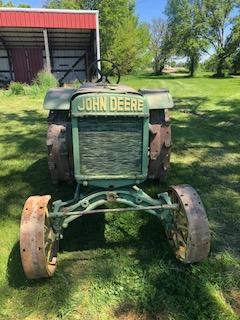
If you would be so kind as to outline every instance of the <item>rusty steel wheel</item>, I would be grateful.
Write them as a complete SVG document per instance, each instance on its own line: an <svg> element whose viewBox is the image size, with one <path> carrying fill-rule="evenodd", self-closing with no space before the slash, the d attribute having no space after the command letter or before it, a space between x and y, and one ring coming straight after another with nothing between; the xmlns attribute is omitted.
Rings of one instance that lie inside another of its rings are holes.
<svg viewBox="0 0 240 320"><path fill-rule="evenodd" d="M196 190L189 185L182 185L172 186L170 190L172 203L179 203L179 209L173 211L173 229L167 233L168 240L174 249L176 258L186 263L198 262L207 258L210 248L210 233L207 216L201 200Z"/></svg>
<svg viewBox="0 0 240 320"><path fill-rule="evenodd" d="M20 230L20 250L22 263L25 274L28 279L44 278L51 277L55 271L56 265L58 246L58 242L49 220L47 206L51 197L48 195L43 196L30 196L25 203L22 214Z"/></svg>

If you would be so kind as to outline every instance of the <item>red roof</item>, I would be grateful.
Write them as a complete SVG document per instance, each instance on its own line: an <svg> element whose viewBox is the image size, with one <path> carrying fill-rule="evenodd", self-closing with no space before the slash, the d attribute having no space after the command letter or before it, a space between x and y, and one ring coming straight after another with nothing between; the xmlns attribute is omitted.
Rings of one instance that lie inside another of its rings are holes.
<svg viewBox="0 0 240 320"><path fill-rule="evenodd" d="M0 27L17 27L50 28L77 29L96 29L97 21L96 17L97 13L96 11L92 11L62 10L42 10L24 9L26 10L12 9L10 10L6 8L4 10L0 10Z"/></svg>

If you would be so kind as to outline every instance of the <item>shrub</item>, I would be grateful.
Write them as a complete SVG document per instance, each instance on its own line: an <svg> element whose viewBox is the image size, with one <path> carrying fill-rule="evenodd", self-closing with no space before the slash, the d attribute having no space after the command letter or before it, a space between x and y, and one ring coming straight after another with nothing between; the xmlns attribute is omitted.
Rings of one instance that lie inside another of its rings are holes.
<svg viewBox="0 0 240 320"><path fill-rule="evenodd" d="M40 91L44 91L45 93L48 89L59 86L58 85L58 81L52 73L45 71L47 70L43 70L39 72L38 73L35 79L33 80L32 85L33 86L37 85L39 87Z"/></svg>
<svg viewBox="0 0 240 320"><path fill-rule="evenodd" d="M27 96L38 96L41 92L41 91L38 85L34 84L30 85L25 85L24 88L24 94Z"/></svg>
<svg viewBox="0 0 240 320"><path fill-rule="evenodd" d="M24 87L25 84L23 84L19 82L11 82L9 86L10 95L11 94L18 95L23 95L25 94Z"/></svg>
<svg viewBox="0 0 240 320"><path fill-rule="evenodd" d="M43 70L41 71L40 71L32 82L31 85L29 85L25 83L15 82L11 82L9 86L8 95L19 95L36 96L40 94L45 94L50 88L57 87L58 85L58 81L53 74L50 73L44 70Z"/></svg>

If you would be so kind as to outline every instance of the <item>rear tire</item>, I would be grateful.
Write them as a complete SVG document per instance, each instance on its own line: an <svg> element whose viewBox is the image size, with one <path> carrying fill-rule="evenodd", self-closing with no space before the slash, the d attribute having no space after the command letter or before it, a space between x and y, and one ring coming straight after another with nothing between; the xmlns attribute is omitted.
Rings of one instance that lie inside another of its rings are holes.
<svg viewBox="0 0 240 320"><path fill-rule="evenodd" d="M48 120L49 124L47 135L48 164L49 169L51 177L53 184L57 184L62 181L69 184L73 183L73 166L72 137L71 122L68 118L68 112L64 111L50 111Z"/></svg>
<svg viewBox="0 0 240 320"><path fill-rule="evenodd" d="M150 155L148 173L148 177L155 180L156 179L160 182L164 182L166 179L167 172L169 168L170 164L171 146L171 128L169 115L169 111L166 109L154 109L150 111L150 124L151 128L150 137L150 146L149 144L150 151Z"/></svg>

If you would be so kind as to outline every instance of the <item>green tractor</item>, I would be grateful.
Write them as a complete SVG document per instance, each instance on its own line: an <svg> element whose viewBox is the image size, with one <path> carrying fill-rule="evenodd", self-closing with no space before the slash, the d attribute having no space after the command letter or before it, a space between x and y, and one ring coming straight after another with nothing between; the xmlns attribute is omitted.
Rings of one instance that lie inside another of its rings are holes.
<svg viewBox="0 0 240 320"><path fill-rule="evenodd" d="M156 199L152 198L137 186L148 178L157 180L161 183L165 178L169 165L171 146L171 132L169 111L173 106L173 101L167 89L144 89L137 91L127 86L119 85L120 75L117 65L113 64L108 71L103 72L98 68L99 60L93 66L94 74L98 74L98 80L94 82L88 82L82 85L79 89L61 88L50 90L45 97L44 108L49 110L49 126L47 136L48 162L51 178L53 183L63 182L68 183L77 182L76 190L72 200L67 201L57 200L49 207L51 195L33 196L28 198L23 208L20 231L20 247L22 264L27 278L31 279L51 277L56 270L59 241L63 236L64 229L75 220L83 216L99 213L122 213L132 211L138 212L142 211L155 216L160 220L164 227L166 236L174 251L176 258L185 263L190 263L202 261L207 257L210 249L210 234L207 217L201 199L194 188L187 184L173 186L166 192L158 194ZM116 84L111 83L111 74L117 75Z"/></svg>

